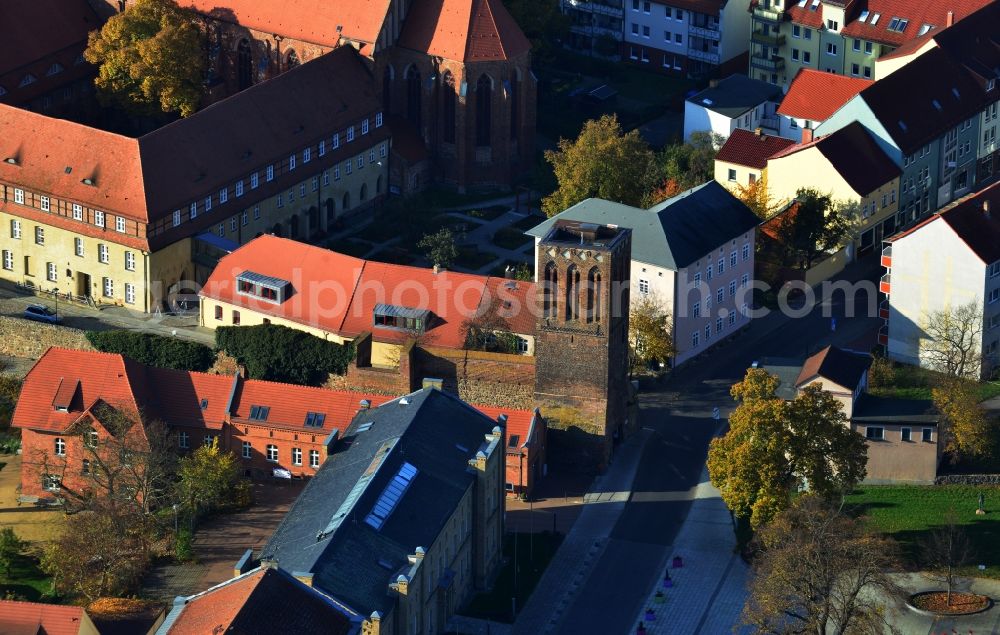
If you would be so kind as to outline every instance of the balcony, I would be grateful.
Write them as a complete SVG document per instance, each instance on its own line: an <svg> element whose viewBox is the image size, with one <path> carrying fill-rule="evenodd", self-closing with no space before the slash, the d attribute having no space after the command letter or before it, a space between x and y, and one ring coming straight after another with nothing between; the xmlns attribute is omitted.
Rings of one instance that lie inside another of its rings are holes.
<svg viewBox="0 0 1000 635"><path fill-rule="evenodd" d="M889 295L891 286L890 285L891 277L891 273L886 273L881 277L879 285L879 291L884 294Z"/></svg>
<svg viewBox="0 0 1000 635"><path fill-rule="evenodd" d="M878 310L879 319L888 320L890 312L888 299L885 299L880 302Z"/></svg>
<svg viewBox="0 0 1000 635"><path fill-rule="evenodd" d="M624 16L624 10L622 6L613 6L598 2L583 2L579 0L565 0L564 6L580 11L590 13L605 15L622 19Z"/></svg>
<svg viewBox="0 0 1000 635"><path fill-rule="evenodd" d="M759 126L766 131L769 131L776 136L780 130L780 119L776 116L765 116L760 118Z"/></svg>
<svg viewBox="0 0 1000 635"><path fill-rule="evenodd" d="M719 30L718 26L705 26L707 27L692 25L689 26L689 36L696 36L711 40L718 41L721 39L721 33Z"/></svg>
<svg viewBox="0 0 1000 635"><path fill-rule="evenodd" d="M753 18L759 20L775 24L779 24L784 20L784 15L782 11L758 6L753 9Z"/></svg>
<svg viewBox="0 0 1000 635"><path fill-rule="evenodd" d="M888 269L892 267L892 261L891 257L892 253L892 248L891 244L884 246L881 256L881 266Z"/></svg>
<svg viewBox="0 0 1000 635"><path fill-rule="evenodd" d="M753 31L751 37L752 42L773 47L781 47L785 42L785 35L781 34L775 34L765 33L758 31Z"/></svg>
<svg viewBox="0 0 1000 635"><path fill-rule="evenodd" d="M886 324L879 328L878 335L878 342L880 345L887 346L888 344L889 334L888 325Z"/></svg>
<svg viewBox="0 0 1000 635"><path fill-rule="evenodd" d="M688 58L698 60L712 64L720 64L720 54L707 51L702 51L694 49L688 49Z"/></svg>
<svg viewBox="0 0 1000 635"><path fill-rule="evenodd" d="M783 70L785 65L784 58L779 56L772 56L768 59L758 55L753 55L751 58L751 67L772 72L779 72Z"/></svg>

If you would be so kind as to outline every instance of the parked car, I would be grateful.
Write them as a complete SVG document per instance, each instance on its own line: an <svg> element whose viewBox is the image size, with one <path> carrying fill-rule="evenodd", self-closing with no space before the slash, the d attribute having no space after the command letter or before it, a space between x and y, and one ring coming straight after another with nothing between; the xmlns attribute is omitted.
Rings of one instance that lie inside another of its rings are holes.
<svg viewBox="0 0 1000 635"><path fill-rule="evenodd" d="M41 305L28 305L24 311L24 318L32 320L54 324L58 324L62 323L62 318L47 306Z"/></svg>

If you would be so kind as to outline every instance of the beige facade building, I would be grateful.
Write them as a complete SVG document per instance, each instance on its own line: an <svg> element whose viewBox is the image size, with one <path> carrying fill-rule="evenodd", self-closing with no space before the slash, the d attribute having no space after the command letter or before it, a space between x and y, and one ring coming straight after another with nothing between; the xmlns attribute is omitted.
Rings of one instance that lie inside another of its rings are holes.
<svg viewBox="0 0 1000 635"><path fill-rule="evenodd" d="M220 256L264 232L306 238L320 235L345 215L371 208L387 192L390 137L378 100L370 88L371 75L352 48L343 48L141 137L131 138L0 104L0 244L3 279L38 290L53 291L148 312L161 308L167 298L205 280Z"/></svg>

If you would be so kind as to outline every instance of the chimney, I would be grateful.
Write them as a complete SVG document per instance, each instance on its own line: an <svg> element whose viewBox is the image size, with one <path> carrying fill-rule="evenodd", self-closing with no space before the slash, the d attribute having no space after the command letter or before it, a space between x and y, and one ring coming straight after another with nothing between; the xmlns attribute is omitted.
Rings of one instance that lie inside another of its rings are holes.
<svg viewBox="0 0 1000 635"><path fill-rule="evenodd" d="M946 15L946 27L949 27L953 25L954 21L954 12L952 11L948 11Z"/></svg>
<svg viewBox="0 0 1000 635"><path fill-rule="evenodd" d="M433 266L433 272L435 275L440 273L441 269L440 265L436 263Z"/></svg>
<svg viewBox="0 0 1000 635"><path fill-rule="evenodd" d="M985 217L989 219L991 217L990 200L984 200L982 204L982 210Z"/></svg>
<svg viewBox="0 0 1000 635"><path fill-rule="evenodd" d="M762 134L762 129L759 127L758 127L754 129L754 134L759 137L765 136L763 135Z"/></svg>
<svg viewBox="0 0 1000 635"><path fill-rule="evenodd" d="M514 279L515 275L515 268L512 266L508 266L505 268L504 277L507 279Z"/></svg>
<svg viewBox="0 0 1000 635"><path fill-rule="evenodd" d="M801 141L804 145L813 141L813 130L809 128L802 128L802 137Z"/></svg>
<svg viewBox="0 0 1000 635"><path fill-rule="evenodd" d="M360 401L359 405L359 409L362 410L366 410L370 409L371 405L371 404L370 400L364 399Z"/></svg>
<svg viewBox="0 0 1000 635"><path fill-rule="evenodd" d="M507 422L509 417L505 414L500 414L497 418L497 422L499 423L501 427L506 427Z"/></svg>

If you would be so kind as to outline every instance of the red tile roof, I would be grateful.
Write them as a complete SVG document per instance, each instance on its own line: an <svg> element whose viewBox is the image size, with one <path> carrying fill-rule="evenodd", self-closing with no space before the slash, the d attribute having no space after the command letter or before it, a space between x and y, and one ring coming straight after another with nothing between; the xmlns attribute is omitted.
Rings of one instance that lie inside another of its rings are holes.
<svg viewBox="0 0 1000 635"><path fill-rule="evenodd" d="M760 169L764 168L769 157L793 145L794 141L780 137L762 134L758 135L753 132L737 128L728 138L716 156L716 160Z"/></svg>
<svg viewBox="0 0 1000 635"><path fill-rule="evenodd" d="M375 304L384 304L431 311L434 317L422 340L427 344L460 349L464 343L462 323L477 313L492 298L499 298L502 304L499 308L515 333L533 334L535 326L535 287L534 283L447 271L435 273L430 269L363 260L289 239L264 234L222 258L200 292L203 296L351 338L370 331L377 341L402 342L409 337L408 331L372 328ZM250 298L236 293L236 277L245 270L291 282L293 291L289 299L280 304Z"/></svg>
<svg viewBox="0 0 1000 635"><path fill-rule="evenodd" d="M780 114L792 117L816 121L824 121L867 86L873 83L871 80L856 78L803 68L794 77L777 111Z"/></svg>
<svg viewBox="0 0 1000 635"><path fill-rule="evenodd" d="M411 5L399 38L400 46L452 60L468 62L506 60L520 55L530 50L530 43L500 0L422 0Z"/></svg>
<svg viewBox="0 0 1000 635"><path fill-rule="evenodd" d="M7 600L0 600L0 633L7 635L77 635L84 624L88 624L90 620L83 608L76 606L67 606Z"/></svg>
<svg viewBox="0 0 1000 635"><path fill-rule="evenodd" d="M368 400L373 408L395 398L390 396L349 391L337 391L320 388L304 387L259 380L240 381L240 387L234 398L231 413L233 422L256 423L249 418L252 405L261 405L269 407L267 424L286 428L305 429L305 421L307 413L321 413L327 416L321 431L326 435L335 428L344 431L361 407L361 400Z"/></svg>
<svg viewBox="0 0 1000 635"><path fill-rule="evenodd" d="M856 18L845 25L841 32L844 36L876 41L894 46L898 46L919 36L919 32L924 25L930 25L935 31L946 27L949 12L953 13L955 23L993 1L991 0L954 0L944 3L931 0L868 0L866 8L871 13L865 23ZM908 19L908 24L902 33L887 29L894 17ZM872 15L878 12L881 16L876 25L871 24Z"/></svg>
<svg viewBox="0 0 1000 635"><path fill-rule="evenodd" d="M180 0L180 5L223 21L240 25L252 29L325 46L336 47L339 42L338 26L342 28L343 37L353 40L371 43L376 41L387 16L390 0L337 0L333 2L318 0L210 0Z"/></svg>
<svg viewBox="0 0 1000 635"><path fill-rule="evenodd" d="M536 410L515 410L491 406L475 405L475 408L487 416L495 420L502 415L507 415L506 431L509 450L510 440L517 436L516 448L523 447L532 440L531 436L536 433L537 425L542 425L539 421L534 429L532 424L536 422L536 417L540 418L540 412Z"/></svg>

